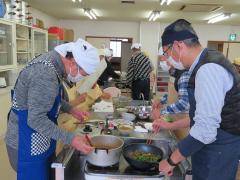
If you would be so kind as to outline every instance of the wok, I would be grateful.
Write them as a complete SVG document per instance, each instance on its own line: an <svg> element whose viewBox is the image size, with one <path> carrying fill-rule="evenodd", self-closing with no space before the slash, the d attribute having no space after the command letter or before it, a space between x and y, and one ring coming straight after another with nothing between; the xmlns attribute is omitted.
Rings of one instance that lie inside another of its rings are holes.
<svg viewBox="0 0 240 180"><path fill-rule="evenodd" d="M130 144L124 147L123 150L123 155L125 159L129 164L131 166L136 169L146 171L154 169L157 167L158 169L159 162L163 157L163 151L159 148L153 145L146 144L142 143L138 143L134 144ZM135 152L136 151L148 153L150 153L158 156L162 158L157 162L149 162L137 160L133 159L133 157L131 157L131 153Z"/></svg>

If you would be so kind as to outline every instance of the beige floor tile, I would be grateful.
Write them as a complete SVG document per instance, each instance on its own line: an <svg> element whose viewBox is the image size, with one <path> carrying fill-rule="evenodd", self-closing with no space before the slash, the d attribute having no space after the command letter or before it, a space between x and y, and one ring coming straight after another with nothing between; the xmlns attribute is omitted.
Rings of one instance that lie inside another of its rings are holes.
<svg viewBox="0 0 240 180"><path fill-rule="evenodd" d="M0 180L15 180L16 178L16 173L12 169L9 163L7 154L5 144L3 140L0 140Z"/></svg>

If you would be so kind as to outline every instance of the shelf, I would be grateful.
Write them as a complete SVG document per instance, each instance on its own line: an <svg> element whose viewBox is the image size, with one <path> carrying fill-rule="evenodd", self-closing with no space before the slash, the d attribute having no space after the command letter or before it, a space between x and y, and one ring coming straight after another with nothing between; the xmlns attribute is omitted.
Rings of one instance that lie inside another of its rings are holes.
<svg viewBox="0 0 240 180"><path fill-rule="evenodd" d="M21 52L17 52L17 54L28 54L30 52L23 52L19 51Z"/></svg>
<svg viewBox="0 0 240 180"><path fill-rule="evenodd" d="M0 54L7 54L9 52L0 52Z"/></svg>
<svg viewBox="0 0 240 180"><path fill-rule="evenodd" d="M21 38L16 38L16 40L23 41L29 41L29 39Z"/></svg>
<svg viewBox="0 0 240 180"><path fill-rule="evenodd" d="M0 38L7 38L7 36L4 36L0 35Z"/></svg>

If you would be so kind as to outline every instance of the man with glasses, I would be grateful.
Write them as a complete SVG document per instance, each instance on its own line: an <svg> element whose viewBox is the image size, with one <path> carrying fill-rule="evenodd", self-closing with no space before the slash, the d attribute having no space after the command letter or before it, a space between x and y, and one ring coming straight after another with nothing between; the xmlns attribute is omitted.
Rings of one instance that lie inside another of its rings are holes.
<svg viewBox="0 0 240 180"><path fill-rule="evenodd" d="M190 118L190 130L189 135L178 144L178 148L171 154L167 160L162 160L159 165L159 170L163 172L167 175L172 175L173 168L181 161L190 156L192 163L193 180L235 180L240 154L240 76L234 67L226 57L220 52L202 47L199 41L196 33L189 22L183 19L179 19L165 28L162 37L162 42L163 48L168 57L168 59L173 65L176 68L188 69L191 76L188 85L188 90L190 106L189 114Z"/></svg>

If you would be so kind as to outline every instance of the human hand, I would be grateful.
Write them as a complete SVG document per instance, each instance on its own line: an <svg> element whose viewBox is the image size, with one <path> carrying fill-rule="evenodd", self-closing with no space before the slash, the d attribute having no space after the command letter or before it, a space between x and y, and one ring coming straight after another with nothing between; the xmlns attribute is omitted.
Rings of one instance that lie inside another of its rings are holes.
<svg viewBox="0 0 240 180"><path fill-rule="evenodd" d="M160 109L161 107L160 100L154 100L152 104L152 109Z"/></svg>
<svg viewBox="0 0 240 180"><path fill-rule="evenodd" d="M88 112L80 111L79 109L75 108L74 109L70 111L70 112L74 118L75 118L81 122L82 122L89 117L90 113Z"/></svg>
<svg viewBox="0 0 240 180"><path fill-rule="evenodd" d="M94 147L90 146L86 138L87 137L77 135L77 136L74 137L71 144L74 148L82 152L82 153L87 154L91 153L94 149ZM90 140L90 137L89 138Z"/></svg>
<svg viewBox="0 0 240 180"><path fill-rule="evenodd" d="M162 160L161 162L160 160L159 167L159 171L163 173L164 173L164 175L168 176L172 176L173 174L173 172L174 166L172 166L166 161L168 160Z"/></svg>
<svg viewBox="0 0 240 180"><path fill-rule="evenodd" d="M158 119L154 121L153 124L153 131L157 133L158 131L159 133L160 129L163 129L168 130L172 129L172 123L167 122L161 119Z"/></svg>
<svg viewBox="0 0 240 180"><path fill-rule="evenodd" d="M155 122L155 120L160 118L160 109L152 109L151 116L151 117Z"/></svg>
<svg viewBox="0 0 240 180"><path fill-rule="evenodd" d="M112 97L110 93L103 92L101 97L104 99L111 99L111 97Z"/></svg>

